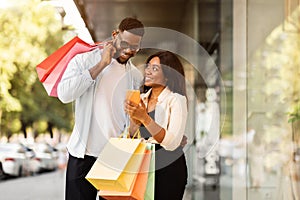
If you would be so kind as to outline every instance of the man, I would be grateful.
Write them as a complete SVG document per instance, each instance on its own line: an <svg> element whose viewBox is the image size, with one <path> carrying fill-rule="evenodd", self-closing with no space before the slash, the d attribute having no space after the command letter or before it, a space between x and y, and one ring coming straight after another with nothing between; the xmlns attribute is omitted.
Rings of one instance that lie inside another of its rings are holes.
<svg viewBox="0 0 300 200"><path fill-rule="evenodd" d="M102 50L98 49L75 56L70 62L58 86L58 98L64 103L69 103L75 101L75 124L67 146L69 154L66 177L66 183L65 200L74 200L78 199L85 200L95 200L97 195L97 191L85 178L93 164L110 137L116 137L124 130L126 121L127 122L123 104L125 99L127 89L136 89L140 86L143 76L139 74L137 69L129 64L128 60L138 52L142 38L144 34L144 26L140 21L134 18L125 18L120 23L118 29L112 32L112 40L105 43Z"/></svg>

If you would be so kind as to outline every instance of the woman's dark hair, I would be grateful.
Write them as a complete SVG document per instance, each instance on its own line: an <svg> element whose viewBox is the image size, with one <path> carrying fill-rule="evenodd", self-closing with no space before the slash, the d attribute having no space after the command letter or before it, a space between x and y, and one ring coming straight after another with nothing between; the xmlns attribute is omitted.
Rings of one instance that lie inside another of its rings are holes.
<svg viewBox="0 0 300 200"><path fill-rule="evenodd" d="M144 34L144 24L143 26L142 22L135 18L127 17L128 18L124 18L120 23L118 29L122 32L126 30L127 31L136 35L143 36Z"/></svg>
<svg viewBox="0 0 300 200"><path fill-rule="evenodd" d="M149 63L152 58L157 57L160 59L160 62L162 69L164 75L167 80L166 85L172 91L180 94L186 96L186 89L185 76L184 69L182 64L178 58L174 53L167 51L161 51L154 54L147 58L146 63L147 64ZM149 88L144 86L144 90L149 90Z"/></svg>

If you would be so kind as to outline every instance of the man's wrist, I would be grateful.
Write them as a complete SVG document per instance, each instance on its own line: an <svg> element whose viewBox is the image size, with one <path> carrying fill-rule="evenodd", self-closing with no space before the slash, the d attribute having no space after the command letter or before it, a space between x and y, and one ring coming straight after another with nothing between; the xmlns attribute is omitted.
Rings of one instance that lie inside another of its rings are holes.
<svg viewBox="0 0 300 200"><path fill-rule="evenodd" d="M89 70L92 78L94 81L96 78L100 73L106 66L105 64L100 61L100 62L95 65L94 67Z"/></svg>

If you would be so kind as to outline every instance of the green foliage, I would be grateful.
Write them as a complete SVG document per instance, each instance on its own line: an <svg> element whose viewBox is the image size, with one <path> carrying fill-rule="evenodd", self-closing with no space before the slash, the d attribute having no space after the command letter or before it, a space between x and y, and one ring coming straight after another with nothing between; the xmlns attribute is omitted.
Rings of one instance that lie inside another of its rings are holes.
<svg viewBox="0 0 300 200"><path fill-rule="evenodd" d="M33 128L38 132L45 132L47 128L47 121L41 120L39 121L35 121L37 122L33 123Z"/></svg>
<svg viewBox="0 0 300 200"><path fill-rule="evenodd" d="M20 1L11 1L18 3L14 6L0 10L0 78L1 82L0 89L0 133L5 134L9 132L16 132L20 130L20 123L23 128L28 126L32 126L34 122L42 121L53 124L55 127L70 130L72 120L72 111L71 105L64 105L57 99L48 96L38 79L35 67L39 63L63 44L63 39L64 33L61 28L62 24L58 13L53 7L45 4L38 0L24 0ZM38 132L43 129L37 129Z"/></svg>
<svg viewBox="0 0 300 200"><path fill-rule="evenodd" d="M295 106L292 111L288 113L289 118L288 122L291 123L295 122L296 121L300 120L300 102L296 105Z"/></svg>

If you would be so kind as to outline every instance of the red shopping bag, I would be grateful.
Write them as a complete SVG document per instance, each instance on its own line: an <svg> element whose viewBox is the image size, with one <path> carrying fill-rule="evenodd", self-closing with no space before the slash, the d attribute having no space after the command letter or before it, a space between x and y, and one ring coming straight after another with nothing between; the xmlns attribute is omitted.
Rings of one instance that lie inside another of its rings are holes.
<svg viewBox="0 0 300 200"><path fill-rule="evenodd" d="M71 40L57 50L39 64L35 67L38 74L39 80L41 81L49 96L57 97L57 86L62 77L63 74L69 62L75 55L93 50L97 48L101 48L103 44L99 43L91 44L87 43L81 39L77 36Z"/></svg>

